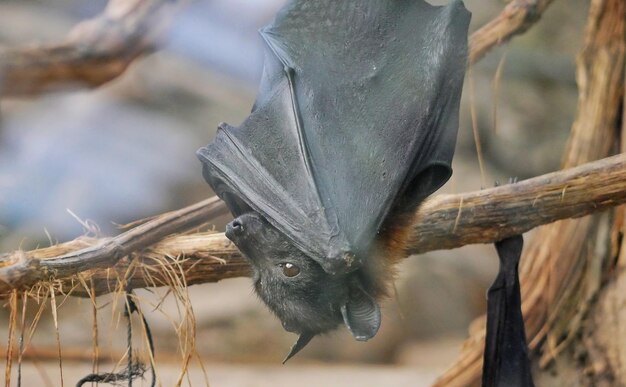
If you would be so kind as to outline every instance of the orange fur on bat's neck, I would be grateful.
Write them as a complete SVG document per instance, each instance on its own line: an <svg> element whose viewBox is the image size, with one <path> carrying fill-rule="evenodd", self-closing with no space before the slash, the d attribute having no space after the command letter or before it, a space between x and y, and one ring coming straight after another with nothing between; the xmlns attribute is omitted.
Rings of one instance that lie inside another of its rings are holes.
<svg viewBox="0 0 626 387"><path fill-rule="evenodd" d="M386 256L382 258L391 264L395 264L401 259L406 257L411 236L411 229L409 226L413 223L414 211L404 214L394 214L388 218L393 220L387 222L381 230L377 243L385 252Z"/></svg>

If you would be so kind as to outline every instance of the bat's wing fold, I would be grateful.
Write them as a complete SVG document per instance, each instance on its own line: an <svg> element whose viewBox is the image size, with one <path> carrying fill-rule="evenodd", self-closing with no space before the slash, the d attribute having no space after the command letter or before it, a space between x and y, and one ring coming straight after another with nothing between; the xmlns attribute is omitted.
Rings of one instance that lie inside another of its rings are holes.
<svg viewBox="0 0 626 387"><path fill-rule="evenodd" d="M500 241L495 244L500 260L500 268L496 279L488 291L488 302L487 321L482 383L482 387L534 387L523 320L518 267L523 245L523 238L520 234Z"/></svg>
<svg viewBox="0 0 626 387"><path fill-rule="evenodd" d="M307 1L296 0L288 3L278 14L272 23L260 31L266 45L265 66L254 110L239 128L222 126L213 143L198 152L205 166L205 176L218 194L224 198L235 215L251 209L260 213L329 272L340 273L356 269L383 222L392 209L402 206L410 209L447 181L457 133L459 104L466 62L469 13L458 0L444 7L431 6L422 0Z"/></svg>

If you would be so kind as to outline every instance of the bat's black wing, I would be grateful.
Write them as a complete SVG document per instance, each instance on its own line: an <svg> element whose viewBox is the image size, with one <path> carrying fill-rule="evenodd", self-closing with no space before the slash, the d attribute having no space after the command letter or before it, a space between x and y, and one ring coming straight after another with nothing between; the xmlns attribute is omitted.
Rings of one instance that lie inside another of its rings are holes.
<svg viewBox="0 0 626 387"><path fill-rule="evenodd" d="M495 243L500 261L500 269L496 279L488 291L488 304L486 338L484 357L482 387L534 387L533 382L521 306L520 285L518 271L518 267L523 245L523 238L520 234Z"/></svg>
<svg viewBox="0 0 626 387"><path fill-rule="evenodd" d="M266 44L265 65L259 92L251 114L239 128L221 125L215 141L199 151L206 178L236 216L251 209L258 212L331 273L345 272L355 268L390 210L396 206L412 206L441 186L449 177L458 124L458 108L466 62L467 32L470 16L460 0L443 7L432 6L422 0L370 0L354 1L322 0L294 0L285 5L271 24L259 31Z"/></svg>

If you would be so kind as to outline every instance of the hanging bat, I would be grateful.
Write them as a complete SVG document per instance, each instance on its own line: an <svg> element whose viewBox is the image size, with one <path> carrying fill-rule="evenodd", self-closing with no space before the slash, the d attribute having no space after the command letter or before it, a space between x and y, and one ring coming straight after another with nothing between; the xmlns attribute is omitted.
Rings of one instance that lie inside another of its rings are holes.
<svg viewBox="0 0 626 387"><path fill-rule="evenodd" d="M405 254L409 225L416 206L449 179L458 126L458 112L467 54L467 33L470 15L460 0L455 0L446 6L433 6L422 0L290 0L278 13L272 23L259 31L265 45L264 69L256 101L248 118L238 128L221 123L214 141L198 151L206 181L225 202L236 219L227 226L226 236L235 243L251 264L255 291L281 321L286 330L300 335L285 361L302 349L314 336L334 329L344 323L356 340L367 340L375 336L382 320L377 300L386 295L396 260Z"/></svg>

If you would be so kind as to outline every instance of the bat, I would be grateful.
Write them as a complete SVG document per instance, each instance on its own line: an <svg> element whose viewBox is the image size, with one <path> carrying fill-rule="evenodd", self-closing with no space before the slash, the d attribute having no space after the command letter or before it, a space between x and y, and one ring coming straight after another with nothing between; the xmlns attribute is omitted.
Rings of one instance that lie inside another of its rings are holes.
<svg viewBox="0 0 626 387"><path fill-rule="evenodd" d="M488 291L488 303L486 337L484 356L482 387L534 387L529 358L521 306L520 284L519 280L518 267L523 245L523 238L520 234L500 241L495 244L500 260L500 267L499 272L494 282Z"/></svg>
<svg viewBox="0 0 626 387"><path fill-rule="evenodd" d="M375 336L382 320L378 301L386 295L396 261L404 255L409 236L407 226L417 205L449 179L456 140L460 99L467 58L467 31L471 15L460 0L455 0L446 6L433 6L422 0L291 0L279 11L272 22L259 31L265 45L264 67L257 97L249 117L238 127L220 123L214 142L196 152L203 165L203 176L236 218L226 227L226 236L233 241L251 264L255 291L280 320L285 329L300 335L285 361L302 349L316 335L345 325L356 340L367 340Z"/></svg>

